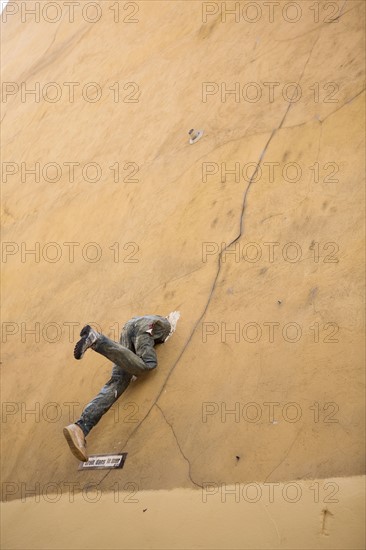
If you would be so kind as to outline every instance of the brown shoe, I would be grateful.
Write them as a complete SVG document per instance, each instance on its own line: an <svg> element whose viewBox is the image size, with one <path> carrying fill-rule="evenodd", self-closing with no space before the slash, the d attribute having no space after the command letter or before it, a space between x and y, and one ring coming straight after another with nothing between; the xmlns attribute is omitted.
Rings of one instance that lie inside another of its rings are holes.
<svg viewBox="0 0 366 550"><path fill-rule="evenodd" d="M88 459L88 455L86 449L86 442L84 434L81 428L76 424L71 424L63 429L63 433L67 441L71 451L75 457L79 460L86 462Z"/></svg>

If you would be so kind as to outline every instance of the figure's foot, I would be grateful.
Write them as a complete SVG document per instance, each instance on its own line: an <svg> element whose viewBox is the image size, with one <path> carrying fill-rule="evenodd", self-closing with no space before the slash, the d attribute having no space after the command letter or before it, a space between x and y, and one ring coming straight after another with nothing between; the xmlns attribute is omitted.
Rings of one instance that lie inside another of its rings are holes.
<svg viewBox="0 0 366 550"><path fill-rule="evenodd" d="M80 333L81 338L75 346L74 351L74 357L78 360L82 358L86 350L92 346L96 341L98 339L99 335L90 325L86 325Z"/></svg>
<svg viewBox="0 0 366 550"><path fill-rule="evenodd" d="M81 428L76 424L71 424L63 429L63 433L67 441L71 451L75 457L79 460L86 462L88 459L88 455L86 449L86 440L83 432Z"/></svg>

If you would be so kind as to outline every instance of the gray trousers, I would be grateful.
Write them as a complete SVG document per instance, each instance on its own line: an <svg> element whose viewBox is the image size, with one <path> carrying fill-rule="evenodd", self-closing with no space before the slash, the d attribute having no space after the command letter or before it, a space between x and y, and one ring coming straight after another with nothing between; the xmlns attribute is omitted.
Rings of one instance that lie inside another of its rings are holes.
<svg viewBox="0 0 366 550"><path fill-rule="evenodd" d="M86 406L76 424L80 426L86 436L127 388L131 380L133 375L139 376L156 368L157 364L157 359L154 347L155 341L151 334L139 331L138 322L128 321L122 331L120 339L120 343L115 342L102 334L91 348L114 363L111 378L100 391L98 395Z"/></svg>

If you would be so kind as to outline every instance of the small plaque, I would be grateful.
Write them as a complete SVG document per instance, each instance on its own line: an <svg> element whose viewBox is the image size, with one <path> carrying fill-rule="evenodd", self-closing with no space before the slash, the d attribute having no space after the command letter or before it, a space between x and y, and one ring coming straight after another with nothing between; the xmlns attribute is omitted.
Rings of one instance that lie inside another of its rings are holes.
<svg viewBox="0 0 366 550"><path fill-rule="evenodd" d="M111 454L91 455L87 462L80 462L79 469L80 470L105 469L119 469L123 467L128 453L119 453L117 454Z"/></svg>

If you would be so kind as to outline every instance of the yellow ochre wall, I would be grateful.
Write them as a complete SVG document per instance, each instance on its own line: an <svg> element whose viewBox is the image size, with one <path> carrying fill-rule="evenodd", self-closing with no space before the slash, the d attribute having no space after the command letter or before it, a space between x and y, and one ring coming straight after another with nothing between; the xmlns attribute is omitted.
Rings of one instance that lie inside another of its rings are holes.
<svg viewBox="0 0 366 550"><path fill-rule="evenodd" d="M51 547L40 535L31 541L28 526L35 525L33 517L51 517L62 504L65 518L85 509L82 498L86 486L103 491L103 499L94 504L89 529L113 514L113 491L137 491L161 510L152 523L140 505L130 508L122 527L106 543L85 534L65 543L64 532L52 535L54 547L129 547L362 548L361 499L364 465L364 310L364 46L365 2L355 0L328 2L210 2L171 0L81 2L72 8L60 0L53 2L9 2L2 15L2 272L2 484L4 548ZM90 322L114 340L129 317L151 313L166 315L174 309L182 312L176 334L158 350L159 368L133 384L87 438L89 454L128 452L124 469L81 472L64 439L61 428L78 418L82 408L109 378L111 363L89 350L80 363L71 354L83 324ZM282 499L250 505L244 496L248 483L282 489L288 481L299 485L316 481L324 489L309 503L309 489L290 505ZM246 529L229 529L236 493L222 502L222 487L239 489ZM179 503L194 519L193 534L200 527L211 536L184 538L191 521L178 521ZM286 516L277 533L269 516L271 509ZM191 128L204 130L203 137L191 146L188 133ZM175 539L165 525L169 517L176 521ZM71 483L79 500L69 508ZM214 509L209 515L204 500L207 490ZM22 531L15 520L21 510L25 519ZM52 494L60 494L60 502L50 502ZM345 509L354 511L345 522Z"/></svg>

